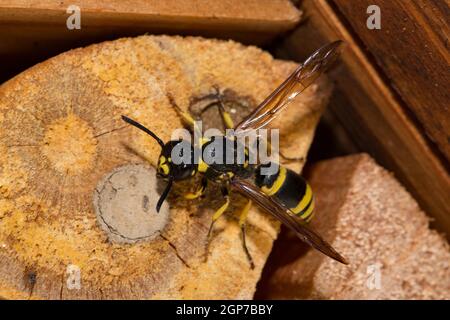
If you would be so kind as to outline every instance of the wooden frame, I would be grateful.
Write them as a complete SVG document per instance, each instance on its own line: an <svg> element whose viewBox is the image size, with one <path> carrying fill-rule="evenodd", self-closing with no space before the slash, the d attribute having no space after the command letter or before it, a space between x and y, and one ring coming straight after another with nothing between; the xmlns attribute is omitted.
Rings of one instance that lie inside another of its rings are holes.
<svg viewBox="0 0 450 320"><path fill-rule="evenodd" d="M300 61L312 50L327 42L342 39L347 45L342 55L342 64L331 74L336 83L336 88L329 107L332 113L342 124L361 150L368 152L381 164L393 172L415 197L423 209L435 220L433 226L450 235L450 177L434 146L427 140L404 104L400 101L384 78L346 26L344 21L329 2L324 0L304 0L301 6L305 16L305 23L298 27L284 42L280 50L283 56Z"/></svg>

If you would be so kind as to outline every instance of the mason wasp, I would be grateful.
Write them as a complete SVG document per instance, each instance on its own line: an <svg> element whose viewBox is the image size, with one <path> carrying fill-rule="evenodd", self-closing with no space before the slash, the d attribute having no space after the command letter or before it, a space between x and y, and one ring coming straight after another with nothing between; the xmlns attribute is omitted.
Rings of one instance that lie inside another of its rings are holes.
<svg viewBox="0 0 450 320"><path fill-rule="evenodd" d="M242 210L239 219L239 224L242 231L242 239L243 247L251 267L255 267L245 240L245 222L253 201L254 202L289 228L303 241L328 256L346 265L348 261L306 224L312 219L314 211L314 197L310 186L299 174L279 164L277 172L269 175L262 174L264 168L273 164L272 162L250 165L247 158L251 151L246 149L244 161L235 161L231 163L224 160L230 155L236 160L237 136L250 131L264 128L299 94L315 81L338 58L341 41L336 41L320 48L309 57L271 94L252 112L235 126L218 95L218 108L226 129L234 129L237 134L233 136L221 135L202 140L197 144L183 139L171 140L165 143L153 132L139 123L123 115L123 120L145 132L158 142L161 148L157 169L157 175L167 181L167 185L158 201L156 208L157 212L171 190L173 182L191 178L198 174L202 175L201 184L197 191L184 195L188 199L195 199L203 194L209 182L218 183L225 202L213 215L208 234L208 240L215 221L227 210L230 202L230 191L235 190L249 200ZM168 99L180 116L193 130L197 130L194 117L188 112L181 111L172 96L168 95ZM210 156L218 150L222 151L222 161L205 162L202 158L198 159L194 148L200 148L202 157ZM181 150L185 150L183 161L175 163L172 156Z"/></svg>

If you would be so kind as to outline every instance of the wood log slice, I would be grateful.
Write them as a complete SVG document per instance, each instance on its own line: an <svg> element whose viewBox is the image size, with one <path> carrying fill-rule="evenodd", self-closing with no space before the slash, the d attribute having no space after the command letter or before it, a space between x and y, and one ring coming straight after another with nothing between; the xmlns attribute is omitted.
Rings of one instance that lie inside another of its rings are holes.
<svg viewBox="0 0 450 320"><path fill-rule="evenodd" d="M215 186L210 187L205 198L193 201L181 200L180 195L188 189L195 189L197 181L189 181L174 188L160 219L155 216L154 203L159 196L159 183L151 179L160 151L156 142L140 131L124 123L120 117L124 114L139 121L155 132L165 141L169 140L174 129L182 127L182 123L165 95L169 92L183 110L200 101L218 86L226 98L226 105L236 122L249 112L293 71L297 64L275 60L268 54L255 47L246 47L235 42L164 36L143 36L117 40L70 51L35 66L2 85L0 91L0 297L11 299L221 299L252 298L260 274L278 231L279 224L255 208L249 213L248 245L257 267L251 270L243 250L235 212L245 201L232 194L233 206L216 224L209 248L204 247L212 213L222 204ZM275 121L273 127L281 127L282 150L289 156L305 156L311 142L316 124L332 89L326 79L322 78L297 99L286 112ZM207 124L219 116L215 113L204 119ZM302 163L294 163L295 170L300 170ZM145 223L146 213L151 223Z"/></svg>

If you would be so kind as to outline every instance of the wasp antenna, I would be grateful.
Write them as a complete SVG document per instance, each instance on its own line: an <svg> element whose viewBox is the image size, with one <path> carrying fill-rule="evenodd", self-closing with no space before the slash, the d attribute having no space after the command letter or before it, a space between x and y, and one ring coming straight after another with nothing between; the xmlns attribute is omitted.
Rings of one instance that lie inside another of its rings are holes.
<svg viewBox="0 0 450 320"><path fill-rule="evenodd" d="M147 128L141 124L123 115L122 116L122 120L134 126L148 134L156 140L161 147L164 147L164 143L157 135Z"/></svg>
<svg viewBox="0 0 450 320"><path fill-rule="evenodd" d="M166 187L158 201L156 206L156 210L159 214L160 209L162 205L169 193L172 186L173 179L169 179L168 183Z"/></svg>

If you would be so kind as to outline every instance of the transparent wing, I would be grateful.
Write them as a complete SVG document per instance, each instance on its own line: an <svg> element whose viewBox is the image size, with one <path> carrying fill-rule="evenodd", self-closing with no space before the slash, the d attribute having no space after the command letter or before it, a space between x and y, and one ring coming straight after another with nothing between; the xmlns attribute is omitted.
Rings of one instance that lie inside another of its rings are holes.
<svg viewBox="0 0 450 320"><path fill-rule="evenodd" d="M252 200L256 203L268 213L272 215L294 232L300 239L321 252L326 255L344 264L348 264L347 260L342 256L328 243L319 235L309 227L307 227L299 222L290 210L274 199L266 195L255 186L247 181L238 178L234 178L231 183L231 184L239 193Z"/></svg>
<svg viewBox="0 0 450 320"><path fill-rule="evenodd" d="M336 60L339 55L339 47L343 41L337 41L322 47L315 52L304 62L271 94L247 117L238 124L235 128L236 131L241 130L241 134L248 130L256 130L264 127L274 119L293 99L310 85Z"/></svg>

